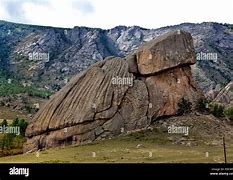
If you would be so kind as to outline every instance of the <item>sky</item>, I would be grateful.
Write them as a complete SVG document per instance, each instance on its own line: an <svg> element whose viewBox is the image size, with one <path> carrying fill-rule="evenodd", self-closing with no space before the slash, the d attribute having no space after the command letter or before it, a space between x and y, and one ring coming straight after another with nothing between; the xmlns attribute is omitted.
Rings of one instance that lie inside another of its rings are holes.
<svg viewBox="0 0 233 180"><path fill-rule="evenodd" d="M112 28L119 25L133 26L135 25L151 29L170 25L174 25L186 22L196 23L207 22L212 21L210 22L228 23L233 24L233 0L0 0L0 20L3 20L20 23L40 25L60 27L71 28L75 26L79 26L96 27L106 29Z"/></svg>

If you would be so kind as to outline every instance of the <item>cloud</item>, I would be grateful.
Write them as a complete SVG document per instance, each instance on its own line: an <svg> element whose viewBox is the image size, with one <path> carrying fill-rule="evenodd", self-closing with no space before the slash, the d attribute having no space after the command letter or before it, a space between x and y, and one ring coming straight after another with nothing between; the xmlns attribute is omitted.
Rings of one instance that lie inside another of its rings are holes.
<svg viewBox="0 0 233 180"><path fill-rule="evenodd" d="M225 0L224 2L209 0L192 0L188 4L186 0L137 0L132 3L132 0L0 0L0 19L21 23L27 23L40 25L64 27L85 26L103 28L107 29L119 25L131 26L136 25L147 28L158 28L163 26L179 24L185 22L198 23L211 21L225 23L233 23L233 15L232 11L233 5L233 0Z"/></svg>
<svg viewBox="0 0 233 180"><path fill-rule="evenodd" d="M6 9L5 10L7 14L8 15L10 20L18 21L20 22L27 21L25 16L24 13L22 6L22 3L19 1L3 1L2 3L2 7Z"/></svg>
<svg viewBox="0 0 233 180"><path fill-rule="evenodd" d="M77 8L77 10L81 12L83 15L87 15L92 13L94 12L94 8L91 2L89 1L81 0L77 0L79 1L74 1L72 2L72 6L73 8Z"/></svg>
<svg viewBox="0 0 233 180"><path fill-rule="evenodd" d="M1 1L0 2L2 7L7 14L8 20L16 22L22 22L26 23L29 22L29 18L25 16L25 11L24 7L25 3L30 3L42 5L48 5L49 3L49 1L47 0L23 0L25 1L19 0L3 0Z"/></svg>
<svg viewBox="0 0 233 180"><path fill-rule="evenodd" d="M73 27L77 25L84 26L85 19L91 16L96 11L93 5L92 0L0 0L0 19L4 20L21 23L22 23L51 26L68 27Z"/></svg>

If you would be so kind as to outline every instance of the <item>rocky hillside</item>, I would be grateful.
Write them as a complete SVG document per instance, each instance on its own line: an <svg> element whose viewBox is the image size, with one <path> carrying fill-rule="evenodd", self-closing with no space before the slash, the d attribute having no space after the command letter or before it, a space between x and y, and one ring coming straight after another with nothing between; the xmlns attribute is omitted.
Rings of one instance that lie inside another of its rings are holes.
<svg viewBox="0 0 233 180"><path fill-rule="evenodd" d="M222 105L224 106L233 107L233 82L230 82L228 85L221 90L213 101L213 103L217 103Z"/></svg>
<svg viewBox="0 0 233 180"><path fill-rule="evenodd" d="M102 139L109 138L131 131L148 127L156 119L161 117L175 115L179 112L179 105L184 99L195 107L197 100L204 97L193 79L190 65L196 64L195 51L191 34L183 31L179 30L167 33L145 44L134 53L129 55L124 58L112 57L106 59L98 62L76 76L71 81L52 97L44 107L40 109L27 129L26 134L28 138L27 142L24 147L24 152L63 145L65 143L77 145Z"/></svg>
<svg viewBox="0 0 233 180"><path fill-rule="evenodd" d="M16 79L23 83L29 83L47 89L57 91L67 83L71 77L100 60L102 60L109 56L115 56L122 57L132 53L143 44L167 32L180 29L191 33L194 40L194 45L197 56L197 63L192 68L194 77L205 92L215 88L216 85L223 86L232 80L232 72L233 66L232 62L233 56L233 29L232 25L226 24L210 23L212 22L197 24L186 23L174 26L170 26L157 29L146 29L136 26L131 27L121 26L106 30L93 28L81 27L75 27L71 29L25 25L0 21L0 67L2 74L7 75Z"/></svg>

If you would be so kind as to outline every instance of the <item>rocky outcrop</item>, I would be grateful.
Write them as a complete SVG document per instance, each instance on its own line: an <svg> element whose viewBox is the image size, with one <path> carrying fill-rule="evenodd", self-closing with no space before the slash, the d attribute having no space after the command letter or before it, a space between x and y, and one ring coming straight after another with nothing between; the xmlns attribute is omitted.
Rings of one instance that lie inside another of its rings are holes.
<svg viewBox="0 0 233 180"><path fill-rule="evenodd" d="M231 82L228 84L221 90L213 101L213 103L217 103L223 105L223 106L232 107L233 105L233 82Z"/></svg>
<svg viewBox="0 0 233 180"><path fill-rule="evenodd" d="M195 57L195 53L193 45L191 36L190 34L186 34L180 35L181 31L177 31L177 34L168 33L165 35L160 37L155 40L148 43L138 50L136 54L138 67L140 74L145 75L151 75L155 73L185 64L193 64L196 62Z"/></svg>
<svg viewBox="0 0 233 180"><path fill-rule="evenodd" d="M159 117L169 115L176 115L178 108L177 103L184 98L194 103L199 97L203 96L201 92L196 85L192 78L190 64L195 64L195 56L191 34L181 31L176 31L164 35L146 44L134 53L124 58L117 58L111 57L97 63L92 66L75 77L68 84L52 97L49 101L36 115L26 131L27 141L24 147L24 152L40 149L58 146L65 144L81 144L116 136L126 132L147 127L151 122Z"/></svg>

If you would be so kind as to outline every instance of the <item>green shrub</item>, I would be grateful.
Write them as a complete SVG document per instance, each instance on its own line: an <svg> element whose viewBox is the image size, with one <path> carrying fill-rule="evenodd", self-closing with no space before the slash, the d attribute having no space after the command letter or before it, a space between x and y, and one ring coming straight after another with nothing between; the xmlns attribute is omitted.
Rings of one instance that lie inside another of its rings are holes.
<svg viewBox="0 0 233 180"><path fill-rule="evenodd" d="M21 149L23 148L23 144L26 140L26 138L20 135L18 136L17 136L13 139L13 143L12 144L13 148L18 149L18 148Z"/></svg>
<svg viewBox="0 0 233 180"><path fill-rule="evenodd" d="M192 103L187 100L184 98L183 98L179 101L178 106L178 115L181 115L186 114L191 112L192 107Z"/></svg>
<svg viewBox="0 0 233 180"><path fill-rule="evenodd" d="M232 121L233 121L233 107L229 107L231 108L226 108L224 111L224 113L225 117L226 117Z"/></svg>
<svg viewBox="0 0 233 180"><path fill-rule="evenodd" d="M12 148L14 136L13 138L12 134L4 134L4 135L0 143L1 147L2 150L6 149L4 148L8 149Z"/></svg>
<svg viewBox="0 0 233 180"><path fill-rule="evenodd" d="M20 119L18 125L20 128L20 134L24 136L25 136L25 132L28 125L28 122L23 119Z"/></svg>
<svg viewBox="0 0 233 180"><path fill-rule="evenodd" d="M12 121L11 126L18 126L19 120L20 119L16 118Z"/></svg>
<svg viewBox="0 0 233 180"><path fill-rule="evenodd" d="M28 121L27 123L24 119L19 119L17 118L13 120L10 126L19 126L20 130L20 135L12 134L4 134L0 139L0 146L1 150L8 149L6 150L15 149L21 149L23 147L23 143L24 143L26 139L25 136L25 132L28 125ZM4 120L1 124L4 122L5 125L7 125Z"/></svg>
<svg viewBox="0 0 233 180"><path fill-rule="evenodd" d="M34 107L29 106L25 106L25 108L26 112L31 114L32 112L33 114L36 113L38 110L40 110Z"/></svg>
<svg viewBox="0 0 233 180"><path fill-rule="evenodd" d="M0 124L0 126L8 126L8 123L6 119L4 119Z"/></svg>
<svg viewBox="0 0 233 180"><path fill-rule="evenodd" d="M20 130L20 133L23 137L25 134L25 132L28 125L28 122L23 119L19 119L18 118L14 119L11 125L12 126L19 126Z"/></svg>
<svg viewBox="0 0 233 180"><path fill-rule="evenodd" d="M200 112L205 112L209 109L208 108L206 105L208 104L208 101L204 98L200 98L200 100L199 98L195 107L196 110Z"/></svg>
<svg viewBox="0 0 233 180"><path fill-rule="evenodd" d="M210 110L213 115L217 117L224 117L224 106L216 104L210 104Z"/></svg>

